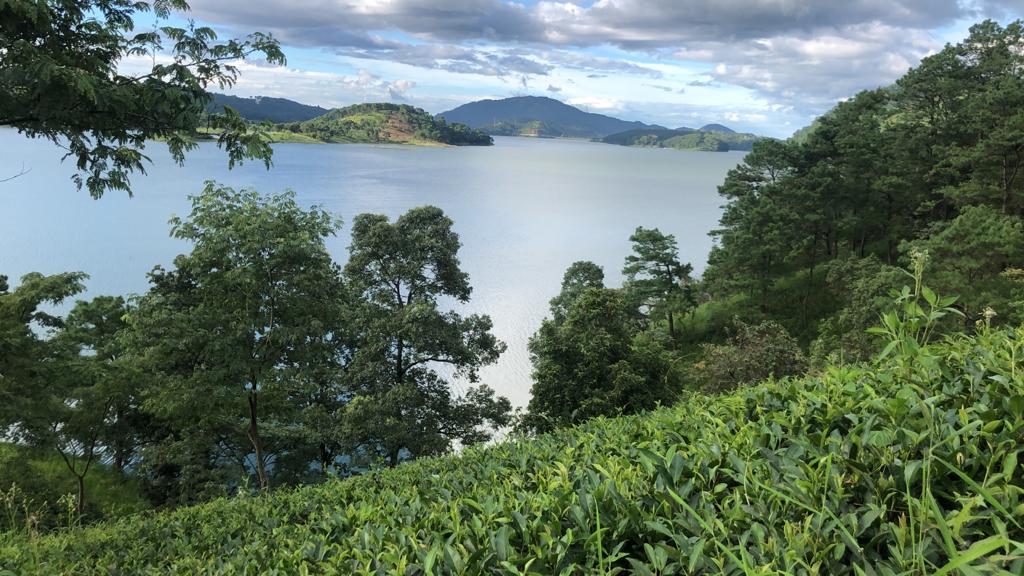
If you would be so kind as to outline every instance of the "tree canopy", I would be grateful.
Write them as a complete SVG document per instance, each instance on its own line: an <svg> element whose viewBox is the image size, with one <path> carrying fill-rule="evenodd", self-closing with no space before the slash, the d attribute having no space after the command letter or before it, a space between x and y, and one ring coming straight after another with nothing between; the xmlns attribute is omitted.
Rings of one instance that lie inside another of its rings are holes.
<svg viewBox="0 0 1024 576"><path fill-rule="evenodd" d="M148 157L143 153L148 140L164 140L173 159L180 164L196 145L194 134L205 123L219 132L216 143L226 151L231 166L251 158L270 164L272 151L258 126L250 125L232 110L207 116L205 109L211 98L207 91L212 85L222 89L235 83L238 77L237 61L257 55L273 65L286 62L276 39L261 33L221 42L211 28L190 25L186 28L163 25L172 11L188 11L185 0L55 0L51 1L0 0L0 109L0 126L9 126L32 138L44 138L65 149L78 170L73 180L97 199L111 189L131 193L130 174L144 171ZM146 72L138 74L127 73L125 63L130 61L152 62ZM148 15L154 19L153 29L146 31L140 19Z"/></svg>
<svg viewBox="0 0 1024 576"><path fill-rule="evenodd" d="M1024 215L1024 130L1024 48L1021 21L1003 26L988 20L971 27L968 38L926 58L891 87L863 92L841 103L796 138L786 142L761 140L719 188L726 203L702 287L722 313L699 328L692 341L723 339L730 317L738 315L748 322L774 319L805 346L822 337L814 349L848 358L863 358L869 349L857 335L877 320L873 302L895 266L907 266L912 251L931 252L930 281L938 291L962 294L956 305L967 316L961 327L969 329L989 305L1000 312L999 322L1021 321L1013 302L1014 281L1005 273L1024 264L1021 228ZM853 261L869 259L863 267Z"/></svg>
<svg viewBox="0 0 1024 576"><path fill-rule="evenodd" d="M471 292L468 275L461 269L458 258L460 241L449 220L439 208L427 206L413 209L392 222L384 215L364 214L355 218L345 276L354 294L364 298L356 313L363 328L351 368L355 399L349 405L352 441L368 457L382 459L393 467L403 458L441 453L449 449L454 440L468 445L490 438L481 426L499 427L507 424L510 403L485 386L470 387L462 397L454 396L449 376L463 377L473 384L478 381L480 368L496 361L506 347L491 334L491 318L477 314L466 316L440 309L439 300L445 298L467 303Z"/></svg>
<svg viewBox="0 0 1024 576"><path fill-rule="evenodd" d="M564 274L561 293L551 301L552 318L546 319L528 343L534 370L530 404L521 426L526 430L543 431L580 422L595 416L628 414L650 409L661 403L670 403L680 391L665 344L654 335L641 331L637 307L624 290L604 287L602 269L592 262L575 262Z"/></svg>

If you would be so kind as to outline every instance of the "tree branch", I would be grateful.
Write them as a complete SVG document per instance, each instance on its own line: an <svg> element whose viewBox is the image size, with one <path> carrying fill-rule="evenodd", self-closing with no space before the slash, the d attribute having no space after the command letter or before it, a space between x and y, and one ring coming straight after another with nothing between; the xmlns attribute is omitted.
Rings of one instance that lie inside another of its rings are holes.
<svg viewBox="0 0 1024 576"><path fill-rule="evenodd" d="M31 169L26 169L23 163L21 170L17 173L11 176L1 179L0 178L0 183L4 183L15 179L25 175L31 171Z"/></svg>

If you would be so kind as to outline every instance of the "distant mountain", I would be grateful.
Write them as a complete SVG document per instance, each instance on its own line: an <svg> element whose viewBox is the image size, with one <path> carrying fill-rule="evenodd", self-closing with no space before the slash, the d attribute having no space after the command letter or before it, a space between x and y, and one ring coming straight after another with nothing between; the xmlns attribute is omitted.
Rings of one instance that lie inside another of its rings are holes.
<svg viewBox="0 0 1024 576"><path fill-rule="evenodd" d="M495 100L482 100L466 104L439 115L449 122L458 122L494 135L513 135L522 136L599 138L622 131L640 128L664 128L637 122L631 122L600 114L586 112L552 98L532 96L524 96Z"/></svg>
<svg viewBox="0 0 1024 576"><path fill-rule="evenodd" d="M481 131L472 129L462 124L449 123L413 106L384 103L372 104L360 104L332 110L306 121L279 124L274 135L276 140L295 141L299 139L335 143L389 143L427 145L490 145L494 142L489 135Z"/></svg>
<svg viewBox="0 0 1024 576"><path fill-rule="evenodd" d="M249 120L258 122L267 121L274 123L299 122L308 120L327 113L328 109L317 106L306 105L287 99L261 96L249 98L244 98L222 94L212 93L213 100L207 107L207 111L217 113L223 111L225 105L229 106L238 112L243 117Z"/></svg>
<svg viewBox="0 0 1024 576"><path fill-rule="evenodd" d="M711 123L713 124L708 124L700 128L699 130L705 132L718 132L722 133L735 134L736 132L732 129L723 125L719 124Z"/></svg>
<svg viewBox="0 0 1024 576"><path fill-rule="evenodd" d="M750 150L754 142L762 137L747 133L737 133L721 125L709 125L699 130L684 128L674 130L668 129L634 129L610 135L601 139L602 142L624 146L669 148L682 150L711 151ZM725 129L706 130L708 126Z"/></svg>

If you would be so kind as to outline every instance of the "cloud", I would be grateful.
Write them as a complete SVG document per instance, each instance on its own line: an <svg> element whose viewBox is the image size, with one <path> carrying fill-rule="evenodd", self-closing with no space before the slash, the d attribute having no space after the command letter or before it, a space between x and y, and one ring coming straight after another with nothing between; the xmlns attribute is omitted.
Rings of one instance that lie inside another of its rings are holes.
<svg viewBox="0 0 1024 576"><path fill-rule="evenodd" d="M238 61L229 63L239 68L240 77L230 92L240 96L267 96L284 97L305 103L331 107L339 107L361 102L405 101L410 99L410 92L416 88L416 82L402 79L392 81L386 80L366 70L360 70L354 75L348 75L304 70L282 66L267 66L258 62ZM130 56L119 62L119 72L127 74L143 74L152 68L153 60L146 56ZM171 60L165 56L159 56L158 63L167 63Z"/></svg>
<svg viewBox="0 0 1024 576"><path fill-rule="evenodd" d="M540 39L536 16L520 4L498 0L373 0L306 0L299 6L292 0L191 0L191 13L205 20L271 31L287 43L298 46L368 46L373 40L372 31L399 30L421 39L446 42L480 39L503 41L531 41Z"/></svg>
<svg viewBox="0 0 1024 576"><path fill-rule="evenodd" d="M942 47L940 29L987 15L1020 14L1024 0L632 0L326 0L306 0L298 7L293 0L191 0L192 12L197 18L241 31L268 30L291 46L324 48L348 58L399 63L425 69L512 79L553 75L560 70L581 71L590 79L625 75L659 79L665 75L658 63L698 64L713 72L690 82L690 86L724 89L731 85L744 88L769 105L791 108L806 116L821 113L837 101L859 91L892 82L924 56Z"/></svg>
<svg viewBox="0 0 1024 576"><path fill-rule="evenodd" d="M735 41L811 32L825 28L835 29L875 22L915 29L934 28L975 13L956 0L723 0L712 3L705 0L601 0L585 5L577 1L541 1L532 6L507 0L308 0L298 9L292 0L191 0L192 12L199 17L211 21L272 31L289 44L303 46L387 47L390 42L376 33L395 30L425 41L447 43L467 41L511 42L569 46L613 45L623 47L683 48L692 42L718 40ZM993 7L1020 4L1019 0L994 0Z"/></svg>
<svg viewBox="0 0 1024 576"><path fill-rule="evenodd" d="M547 91L553 93L558 93L562 91L562 88L554 85L549 84L547 88Z"/></svg>
<svg viewBox="0 0 1024 576"><path fill-rule="evenodd" d="M643 76L654 78L659 78L663 76L662 72L656 69L624 59L616 59L566 50L548 50L537 54L541 59L556 66L588 72L595 74L620 73Z"/></svg>
<svg viewBox="0 0 1024 576"><path fill-rule="evenodd" d="M676 91L672 87L663 85L653 84L645 84L643 85L649 87L669 93Z"/></svg>
<svg viewBox="0 0 1024 576"><path fill-rule="evenodd" d="M410 44L397 42L387 47L369 48L357 47L337 48L336 53L343 56L365 59L395 62L423 68L442 70L455 73L501 77L519 74L546 75L553 69L552 65L520 54L509 49L484 49L473 47L465 47L453 44Z"/></svg>
<svg viewBox="0 0 1024 576"><path fill-rule="evenodd" d="M731 45L729 55L717 63L711 75L718 82L747 87L768 97L773 102L797 106L819 114L839 100L853 95L860 90L888 84L894 81L925 56L942 46L927 33L907 30L883 24L867 24L847 28L842 33L826 32L812 36L789 36L749 41Z"/></svg>
<svg viewBox="0 0 1024 576"><path fill-rule="evenodd" d="M874 22L884 22L894 26L914 28L930 28L943 25L969 14L957 0L846 0L839 2L832 0L724 0L713 2L698 0L602 0L585 7L573 2L542 1L537 6L537 15L544 24L545 35L551 42L575 45L609 44L631 48L685 47L692 42L746 40L812 32L824 28L840 28Z"/></svg>
<svg viewBox="0 0 1024 576"><path fill-rule="evenodd" d="M983 16L997 18L1005 18L1024 15L1024 0L989 0L972 7L978 16Z"/></svg>
<svg viewBox="0 0 1024 576"><path fill-rule="evenodd" d="M594 110L604 112L621 110L625 107L621 101L614 99L598 97L581 97L569 99L567 103L574 106L579 107L585 110Z"/></svg>

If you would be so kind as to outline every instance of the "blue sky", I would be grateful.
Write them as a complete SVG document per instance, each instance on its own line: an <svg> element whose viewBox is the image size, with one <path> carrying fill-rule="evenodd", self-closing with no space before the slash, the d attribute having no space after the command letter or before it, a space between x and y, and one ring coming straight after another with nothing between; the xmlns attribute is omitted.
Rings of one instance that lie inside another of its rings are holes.
<svg viewBox="0 0 1024 576"><path fill-rule="evenodd" d="M582 0L513 2L505 0L192 0L188 17L217 29L223 38L255 31L271 32L282 41L289 64L275 68L258 62L243 64L241 80L229 92L244 96L278 96L329 107L372 101L406 102L438 113L472 100L529 94L551 96L591 111L675 127L720 122L741 130L786 137L837 102L862 90L891 83L921 58L965 37L970 24L988 17L1005 23L1024 12L1024 0L856 0L832 1L762 0Z"/></svg>

